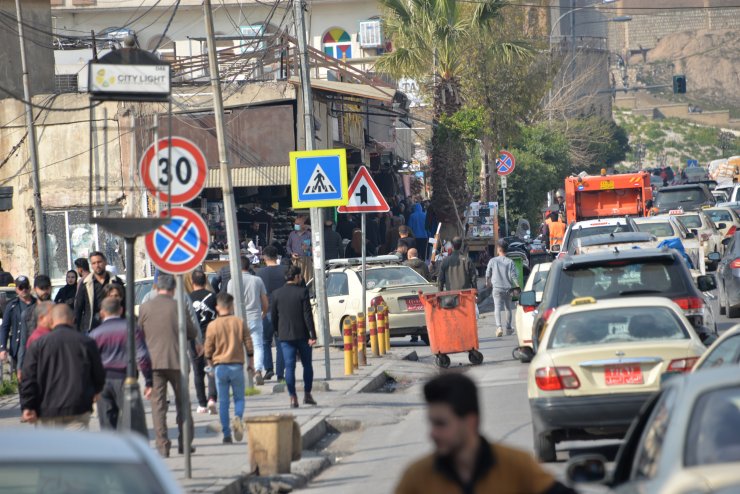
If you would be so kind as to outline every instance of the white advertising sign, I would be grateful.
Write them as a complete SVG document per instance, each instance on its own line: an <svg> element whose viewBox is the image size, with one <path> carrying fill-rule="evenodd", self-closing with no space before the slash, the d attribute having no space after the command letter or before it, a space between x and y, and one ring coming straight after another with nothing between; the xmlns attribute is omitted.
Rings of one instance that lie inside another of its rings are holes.
<svg viewBox="0 0 740 494"><path fill-rule="evenodd" d="M162 94L166 95L170 94L170 65L129 65L90 63L89 91L93 93L115 93Z"/></svg>

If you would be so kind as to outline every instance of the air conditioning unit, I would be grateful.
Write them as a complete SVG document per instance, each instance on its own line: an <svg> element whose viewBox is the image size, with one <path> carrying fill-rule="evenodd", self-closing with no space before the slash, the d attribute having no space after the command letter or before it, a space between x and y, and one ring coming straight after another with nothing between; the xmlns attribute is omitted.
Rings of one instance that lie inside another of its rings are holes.
<svg viewBox="0 0 740 494"><path fill-rule="evenodd" d="M383 40L381 20L372 20L360 22L360 46L363 48L381 48L384 44Z"/></svg>

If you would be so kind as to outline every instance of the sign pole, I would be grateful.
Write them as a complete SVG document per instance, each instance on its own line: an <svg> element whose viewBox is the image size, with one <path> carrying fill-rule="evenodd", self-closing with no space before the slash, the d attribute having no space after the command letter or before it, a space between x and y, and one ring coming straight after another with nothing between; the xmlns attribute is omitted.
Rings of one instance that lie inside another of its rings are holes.
<svg viewBox="0 0 740 494"><path fill-rule="evenodd" d="M328 312L328 303L325 286L325 259L323 247L324 242L323 227L323 210L313 207L310 211L312 230L312 244L314 271L314 283L318 309L319 336L324 349L324 359L326 379L331 380L331 372L329 346L331 339ZM299 59L300 77L302 92L303 114L305 138L305 150L310 151L314 150L313 102L310 83L309 58L307 48L304 13L304 0L294 0L294 17L297 41L300 54Z"/></svg>
<svg viewBox="0 0 740 494"><path fill-rule="evenodd" d="M361 250L362 260L362 312L367 314L366 286L366 228L366 213L361 213L361 226L362 246Z"/></svg>
<svg viewBox="0 0 740 494"><path fill-rule="evenodd" d="M502 186L503 198L504 213L505 229L505 237L509 237L509 225L508 220L507 207L506 188Z"/></svg>
<svg viewBox="0 0 740 494"><path fill-rule="evenodd" d="M181 403L183 448L185 463L185 474L188 479L192 478L191 465L191 447L190 426L191 420L189 390L189 366L186 321L187 313L185 307L185 299L186 295L184 287L184 278L181 274L176 276L176 296L178 316L179 351L180 371Z"/></svg>

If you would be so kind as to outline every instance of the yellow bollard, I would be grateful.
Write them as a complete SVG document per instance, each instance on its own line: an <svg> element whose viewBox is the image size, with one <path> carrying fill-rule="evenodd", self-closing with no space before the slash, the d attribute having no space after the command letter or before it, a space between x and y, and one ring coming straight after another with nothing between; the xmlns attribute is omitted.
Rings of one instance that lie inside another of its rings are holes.
<svg viewBox="0 0 740 494"><path fill-rule="evenodd" d="M357 330L358 340L358 355L359 363L362 367L367 365L366 347L366 334L365 313L358 313L357 318L357 324L358 332Z"/></svg>
<svg viewBox="0 0 740 494"><path fill-rule="evenodd" d="M357 318L354 316L350 316L351 325L352 333L352 361L354 370L359 368L358 355L358 335Z"/></svg>
<svg viewBox="0 0 740 494"><path fill-rule="evenodd" d="M345 318L343 322L344 355L345 375L353 375L352 347L352 335L351 322L349 318Z"/></svg>
<svg viewBox="0 0 740 494"><path fill-rule="evenodd" d="M381 306L377 306L376 319L377 331L378 347L380 356L384 356L386 352L385 323L385 316Z"/></svg>
<svg viewBox="0 0 740 494"><path fill-rule="evenodd" d="M391 334L390 321L388 311L388 305L383 305L384 318L385 322L385 346L386 352L391 352Z"/></svg>
<svg viewBox="0 0 740 494"><path fill-rule="evenodd" d="M368 312L367 323L370 336L371 349L374 357L378 357L380 355L378 345L378 339L376 323L376 311L374 307L369 307Z"/></svg>

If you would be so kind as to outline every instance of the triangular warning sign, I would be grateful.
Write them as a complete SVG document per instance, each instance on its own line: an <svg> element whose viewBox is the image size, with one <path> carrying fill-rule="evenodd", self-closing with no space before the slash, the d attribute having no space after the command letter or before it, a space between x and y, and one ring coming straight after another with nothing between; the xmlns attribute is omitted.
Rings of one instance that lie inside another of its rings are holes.
<svg viewBox="0 0 740 494"><path fill-rule="evenodd" d="M311 175L303 192L303 195L308 195L332 193L336 192L335 188L328 178L321 165L317 163L315 168Z"/></svg>
<svg viewBox="0 0 740 494"><path fill-rule="evenodd" d="M374 212L386 212L390 209L388 203L382 195L367 169L363 165L353 179L348 189L348 202L346 206L340 206L337 212L344 213L348 213L359 212L363 213Z"/></svg>

